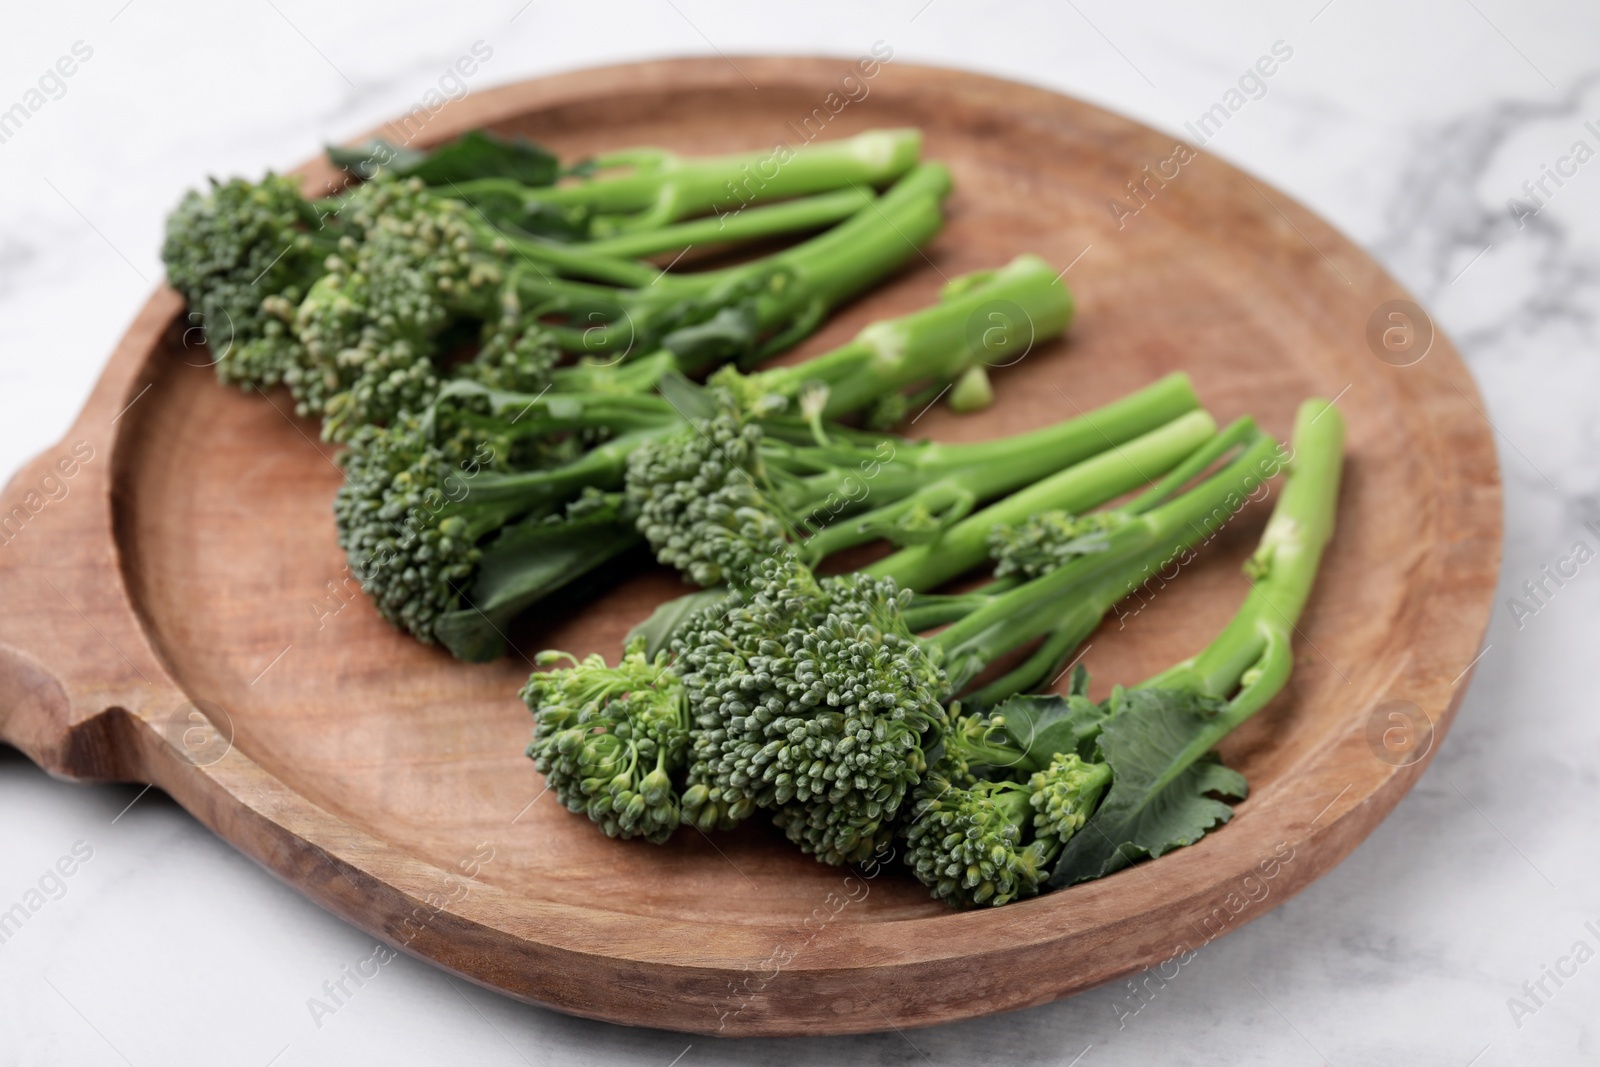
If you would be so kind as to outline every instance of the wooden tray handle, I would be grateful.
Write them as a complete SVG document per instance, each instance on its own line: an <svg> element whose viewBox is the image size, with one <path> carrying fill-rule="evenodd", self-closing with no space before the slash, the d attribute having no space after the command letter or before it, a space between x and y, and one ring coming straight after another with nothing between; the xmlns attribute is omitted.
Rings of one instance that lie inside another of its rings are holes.
<svg viewBox="0 0 1600 1067"><path fill-rule="evenodd" d="M0 587L6 594L0 617L0 739L16 747L53 775L95 781L147 781L141 746L126 734L152 709L180 706L183 696L148 640L133 606L118 558L112 485L118 439L136 422L147 373L145 360L124 358L123 348L150 352L182 306L176 293L163 289L148 303L129 330L74 425L61 440L26 463L0 493Z"/></svg>

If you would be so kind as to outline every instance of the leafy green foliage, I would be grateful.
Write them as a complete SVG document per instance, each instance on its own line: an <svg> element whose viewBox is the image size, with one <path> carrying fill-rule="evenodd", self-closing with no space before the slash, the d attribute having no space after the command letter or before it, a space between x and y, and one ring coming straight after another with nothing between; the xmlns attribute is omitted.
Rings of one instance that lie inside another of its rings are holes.
<svg viewBox="0 0 1600 1067"><path fill-rule="evenodd" d="M506 629L527 607L575 590L582 594L603 584L603 573L639 543L631 516L619 495L590 488L558 514L534 517L506 527L482 545L476 574L464 600L469 605L441 613L434 621L433 634L456 658L471 662L489 662L506 652ZM646 647L645 654L653 658L660 649Z"/></svg>
<svg viewBox="0 0 1600 1067"><path fill-rule="evenodd" d="M1056 753L1073 753L1089 759L1093 756L1098 736L1107 716L1106 707L1089 700L1080 690L1065 695L1019 695L1009 698L981 720L983 737L993 745L997 739L1016 753L1014 761L1005 765L1023 771L1033 771L1045 767Z"/></svg>
<svg viewBox="0 0 1600 1067"><path fill-rule="evenodd" d="M1138 859L1157 857L1175 848L1194 843L1211 828L1229 820L1233 808L1218 797L1243 798L1248 790L1242 775L1221 765L1210 753L1188 760L1194 745L1226 704L1185 689L1149 689L1122 690L1112 697L1110 714L1099 736L1099 749L1114 775L1111 788L1087 826L1066 844L1049 880L1052 886L1065 886L1111 873Z"/></svg>
<svg viewBox="0 0 1600 1067"><path fill-rule="evenodd" d="M328 146L328 160L360 178L370 180L381 173L400 178L417 178L431 187L486 178L507 178L531 187L549 186L561 175L558 157L535 143L519 136L507 138L484 130L471 130L453 141L426 151L393 145L376 138L353 147Z"/></svg>

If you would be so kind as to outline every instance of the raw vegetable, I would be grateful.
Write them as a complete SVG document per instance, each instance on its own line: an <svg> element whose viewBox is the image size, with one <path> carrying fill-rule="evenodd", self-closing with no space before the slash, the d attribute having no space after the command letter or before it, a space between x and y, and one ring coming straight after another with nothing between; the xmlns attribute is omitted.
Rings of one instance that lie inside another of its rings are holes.
<svg viewBox="0 0 1600 1067"><path fill-rule="evenodd" d="M849 138L803 146L694 158L657 148L635 148L604 154L580 165L584 180L542 189L513 185L492 177L462 184L458 193L469 200L492 194L518 198L525 210L558 209L585 223L585 234L597 237L655 229L687 218L714 213L721 217L748 205L858 186L880 185L904 174L917 162L921 147L921 132L915 129L872 130Z"/></svg>
<svg viewBox="0 0 1600 1067"><path fill-rule="evenodd" d="M1130 520L1117 550L1083 557L1031 583L971 598L962 607L978 625L957 624L930 638L915 638L904 616L912 594L897 583L894 564L859 574L819 579L795 559L766 559L744 596L693 615L679 630L668 652L645 661L662 670L649 693L633 691L626 705L601 699L594 714L626 717L630 709L687 702L691 725L683 792L661 802L703 830L731 826L761 808L774 809L791 840L826 862L839 863L869 855L888 838L907 795L927 769L926 750L939 742L950 722L946 703L979 665L1050 631L1061 614L1100 615L1137 580L1147 559L1188 546L1232 514L1232 500L1272 450L1271 440L1256 434L1227 465L1196 487ZM546 774L560 774L545 708L558 707L585 667L534 674L522 693L537 719L531 754ZM591 817L622 835L629 829L606 821L617 803L609 785L578 791ZM987 622L1001 604L1019 623L998 631ZM986 552L986 534L960 541L969 554ZM949 565L957 574L977 562L970 558ZM636 638L628 654L645 657L642 639ZM953 681L940 666L946 661L960 667ZM1137 470L1136 457L1107 452Z"/></svg>
<svg viewBox="0 0 1600 1067"><path fill-rule="evenodd" d="M305 201L293 180L269 174L260 184L237 179L187 196L169 219L163 253L172 283L190 302L192 319L212 347L220 378L250 389L288 384L301 414L325 416L324 435L341 441L366 424L382 424L425 403L452 351L484 324L519 344L548 353L604 354L611 361L669 350L686 370L704 370L726 359L756 362L809 334L832 307L884 277L938 230L949 174L935 164L912 170L920 143L916 131L875 131L849 140L805 147L748 201L816 192L816 196L674 225L675 220L725 205L716 187L742 179L746 156L697 160L634 152L634 172L542 188L522 183L549 178L538 149L471 135L424 157L395 156L385 175L332 198ZM808 230L838 221L829 231L780 252L722 270L672 274L631 257L707 242L724 243ZM530 211L583 207L597 231L626 230L606 243L564 243L543 236ZM905 175L881 198L871 187Z"/></svg>
<svg viewBox="0 0 1600 1067"><path fill-rule="evenodd" d="M716 419L690 429L681 408L704 399L679 378L667 397L639 391L660 384L672 357L662 354L608 369L581 365L553 371L548 391L516 394L461 380L437 390L421 416L400 417L388 428L367 427L356 433L343 460L346 478L335 505L340 543L381 614L425 642L440 640L463 659L491 659L503 650L505 626L532 604L634 547L636 512L647 530L667 512L668 502L641 489L647 464L724 462L724 452L745 438L701 438ZM880 462L887 438L834 429L839 445L815 445L821 416L845 413L875 397L855 380L867 375L882 393L965 366L975 357L967 333L958 327L992 290L1025 296L999 272L988 276L995 287L973 286L934 309L870 325L862 334L896 342L875 364L860 340L803 364L737 376L737 389L748 405L741 426L804 467L829 461ZM1106 447L1195 404L1187 383L1174 381L1097 423L1080 423L1053 442L1056 459ZM949 450L900 442L895 448L928 460L885 463L883 492L904 495L943 473L936 464ZM1041 331L1062 325L1071 300L1047 272L1043 299L1034 301ZM842 475L814 469L813 497L819 504L838 486ZM803 395L816 402L810 418L785 413ZM613 496L630 468L635 473L627 496ZM967 466L989 454L977 446ZM725 375L718 393L732 395Z"/></svg>
<svg viewBox="0 0 1600 1067"><path fill-rule="evenodd" d="M352 222L364 235L346 255L327 258L327 272L312 285L294 314L293 328L303 356L285 367L282 375L305 413L323 413L325 435L340 440L362 424L385 424L402 410L414 410L437 388L440 339L454 321L492 319L510 291L524 314L521 327L566 350L624 358L665 349L691 372L731 359L760 360L808 335L835 304L878 281L915 251L942 223L938 204L949 184L941 169L930 165L913 172L877 202L820 237L736 268L685 275L665 275L654 266L509 234L487 222L462 200L438 197L415 183L370 183L366 198L352 199ZM568 324L544 323L553 314ZM586 277L609 285L568 279Z"/></svg>
<svg viewBox="0 0 1600 1067"><path fill-rule="evenodd" d="M898 319L874 323L849 344L805 363L746 377L728 369L713 377L714 407L679 430L637 450L630 459L625 495L640 512L639 526L660 561L677 567L697 585L738 584L756 560L778 553L859 499L879 504L864 522L839 524L813 535L808 561L879 537L929 541L981 501L994 498L1148 430L1197 405L1187 384L1174 379L1082 419L1000 442L962 446L923 444L823 431L819 421L860 409L917 384L942 385L981 365L986 353L968 326L986 307L1000 301L1014 309L1012 330L1042 339L1057 335L1070 321L1071 298L1048 263L1025 255L1002 269L957 279L937 305ZM798 406L817 426L813 444L797 446L764 438L760 420Z"/></svg>
<svg viewBox="0 0 1600 1067"><path fill-rule="evenodd" d="M914 816L906 829L907 861L937 897L958 905L997 904L1110 874L1130 864L1193 843L1233 814L1227 800L1245 797L1245 779L1215 759L1214 745L1271 700L1286 684L1292 669L1292 638L1332 531L1340 477L1343 425L1338 411L1325 401L1311 400L1300 408L1293 440L1292 466L1256 552L1245 566L1253 588L1230 623L1203 651L1129 689L1117 689L1099 705L1087 700L1081 675L1067 697L1012 697L985 716L966 716L948 733L935 771L919 787Z"/></svg>

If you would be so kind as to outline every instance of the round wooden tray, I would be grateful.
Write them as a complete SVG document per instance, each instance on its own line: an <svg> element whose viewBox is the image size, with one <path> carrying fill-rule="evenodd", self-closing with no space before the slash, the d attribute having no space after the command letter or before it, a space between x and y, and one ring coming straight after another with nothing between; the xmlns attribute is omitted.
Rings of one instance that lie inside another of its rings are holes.
<svg viewBox="0 0 1600 1067"><path fill-rule="evenodd" d="M1300 631L1293 685L1223 746L1253 788L1234 821L1195 846L1102 880L1004 908L956 913L937 903L895 863L856 873L812 863L763 826L711 838L684 830L666 847L609 840L555 802L523 753L531 720L514 694L529 667L517 654L493 666L462 665L391 630L361 596L336 545L329 503L340 476L312 424L290 418L286 396L248 396L216 384L203 351L185 345L179 298L158 291L123 338L73 431L18 474L6 492L0 564L0 736L60 776L153 783L267 869L372 935L484 985L568 1012L617 1022L723 1034L823 1034L918 1026L1038 1004L1174 958L1265 913L1348 854L1414 783L1454 714L1490 611L1500 546L1500 491L1493 443L1468 372L1413 305L1392 321L1383 305L1406 294L1350 241L1273 189L1206 155L1180 160L1173 139L1075 100L992 78L890 62L867 81L844 59L737 58L655 62L562 75L474 95L428 120L417 142L435 143L476 125L529 135L569 156L641 142L701 153L914 124L957 179L947 231L895 281L840 313L802 354L839 344L869 320L927 304L945 278L1033 250L1066 267L1081 309L1070 336L995 374L998 404L973 418L930 412L915 431L956 440L990 436L1064 419L1183 367L1219 421L1249 412L1283 436L1302 397L1336 396L1350 428L1339 528ZM1258 536L1267 508L1252 504L1176 583L1151 591L1094 637L1086 660L1100 693L1197 650L1237 606L1247 587L1237 568ZM519 647L614 652L626 628L679 586L659 573L631 580L575 618L545 620L517 634ZM312 184L334 177L321 161L301 170Z"/></svg>

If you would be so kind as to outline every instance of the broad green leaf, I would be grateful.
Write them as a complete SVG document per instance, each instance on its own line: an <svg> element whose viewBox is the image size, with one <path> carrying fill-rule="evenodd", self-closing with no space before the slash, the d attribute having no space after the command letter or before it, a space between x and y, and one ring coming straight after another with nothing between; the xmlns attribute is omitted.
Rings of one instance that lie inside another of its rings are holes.
<svg viewBox="0 0 1600 1067"><path fill-rule="evenodd" d="M416 177L433 186L493 177L508 178L528 186L549 186L561 175L559 161L551 152L522 137L505 138L483 130L471 130L455 140L428 151L400 147L375 139L351 148L331 146L326 150L331 162L362 178L369 179L382 172L401 177Z"/></svg>
<svg viewBox="0 0 1600 1067"><path fill-rule="evenodd" d="M440 616L434 627L435 637L458 658L470 662L486 662L499 657L505 650L504 626L531 605L590 581L609 582L617 572L617 558L631 548L638 538L631 524L608 508L584 517L557 522L523 522L507 528L486 552L471 592L470 606Z"/></svg>
<svg viewBox="0 0 1600 1067"><path fill-rule="evenodd" d="M1024 757L1017 766L1022 769L1037 770L1048 765L1055 753L1074 752L1086 759L1092 757L1096 739L1107 717L1105 709L1078 693L1063 697L1055 694L1013 696L996 707L991 714L991 718L1003 718L1004 731L1010 743L1023 751Z"/></svg>
<svg viewBox="0 0 1600 1067"><path fill-rule="evenodd" d="M1248 788L1243 776L1221 765L1209 751L1191 759L1185 752L1211 724L1224 702L1176 689L1123 690L1113 695L1112 710L1097 739L1100 752L1113 771L1113 785L1095 814L1066 844L1051 877L1051 886L1060 887L1104 876L1140 859L1155 857L1200 839L1207 831L1231 819L1232 807L1219 797L1244 798Z"/></svg>

